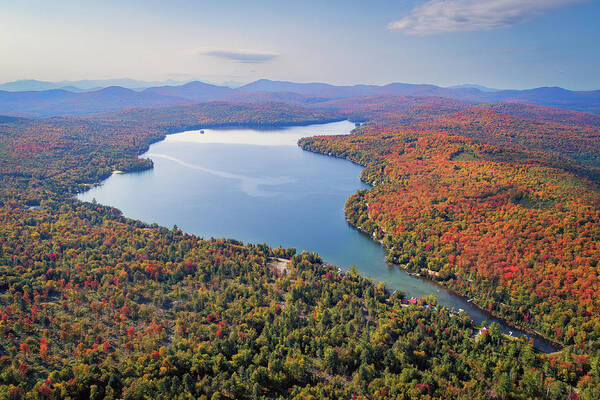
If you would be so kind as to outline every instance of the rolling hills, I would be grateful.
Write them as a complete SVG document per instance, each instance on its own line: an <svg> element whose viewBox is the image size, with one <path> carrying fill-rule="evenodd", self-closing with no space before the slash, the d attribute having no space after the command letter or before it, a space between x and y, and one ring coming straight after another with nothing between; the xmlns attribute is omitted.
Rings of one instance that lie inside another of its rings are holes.
<svg viewBox="0 0 600 400"><path fill-rule="evenodd" d="M555 87L544 87L526 90L483 90L472 86L447 88L431 85L396 83L381 86L369 85L338 86L322 83L299 83L262 79L234 89L195 81L177 86L159 86L135 90L114 86L84 92L55 89L35 91L0 91L0 115L39 117L58 115L85 115L135 107L150 108L214 101L255 102L271 101L315 107L327 106L329 102L336 100L369 96L390 96L435 97L475 103L513 103L539 105L600 114L600 91L572 91Z"/></svg>

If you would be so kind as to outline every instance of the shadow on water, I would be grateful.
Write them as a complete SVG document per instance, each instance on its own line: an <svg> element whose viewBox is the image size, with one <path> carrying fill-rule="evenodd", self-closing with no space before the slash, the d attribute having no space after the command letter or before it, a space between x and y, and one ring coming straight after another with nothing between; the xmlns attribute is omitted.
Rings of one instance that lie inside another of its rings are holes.
<svg viewBox="0 0 600 400"><path fill-rule="evenodd" d="M347 198L358 190L369 188L360 179L361 167L349 161L303 151L296 145L298 138L316 135L348 134L355 126L349 121L325 124L264 130L250 129L206 129L169 135L165 140L152 144L143 157L152 158L154 169L138 173L114 174L100 185L77 196L84 201L96 200L100 203L118 208L128 217L165 226L177 225L185 231L204 237L232 237L242 241L317 251L326 262L347 270L353 264L364 277L383 282L393 290L400 290L410 297L436 296L439 304L456 311L461 309L478 324L485 321L498 323L503 332L519 336L524 333L490 316L466 300L433 283L386 264L383 247L367 235L349 226L344 217L344 205ZM535 337L535 347L548 353L556 350L550 343Z"/></svg>

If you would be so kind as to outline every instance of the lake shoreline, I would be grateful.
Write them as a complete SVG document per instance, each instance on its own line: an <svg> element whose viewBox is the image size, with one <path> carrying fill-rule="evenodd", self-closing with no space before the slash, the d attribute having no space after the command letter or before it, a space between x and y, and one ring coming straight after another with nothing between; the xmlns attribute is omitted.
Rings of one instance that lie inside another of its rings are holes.
<svg viewBox="0 0 600 400"><path fill-rule="evenodd" d="M525 333L529 333L531 335L535 335L536 338L552 345L552 347L559 348L559 346L555 346L552 341L548 340L541 335L535 333L527 329L523 329L514 324L507 321L503 318L494 315L482 309L477 304L470 303L475 308L485 315L488 315L502 322L503 325L521 330ZM467 299L461 295L433 280L419 276L415 276L421 281L445 291L458 299L461 299L464 303ZM308 150L300 146L302 151L306 150L312 154L324 156L327 158L336 158L341 160L348 161L364 170L365 166L353 160L348 158L325 153L316 152ZM155 168L152 162L147 168L142 169L138 168L133 170L126 170L120 169L124 172L128 174L131 172L141 172ZM308 122L302 125L294 124L286 124L286 126L300 126L321 125L321 123L310 123ZM170 133L167 133L159 140L153 142L152 144L164 141L167 136L182 132L174 132ZM138 154L138 158L149 151L150 144L143 152ZM374 186L365 181L362 178L362 172L360 180L370 188ZM226 125L231 128L235 128L237 124L218 124L222 126ZM118 206L111 206L113 207L123 213L123 209ZM127 217L129 218L142 221L144 218ZM385 252L387 252L386 246L378 246ZM349 224L352 229L362 231L351 224ZM278 126L271 124L270 127L274 129L282 126ZM101 181L95 185L103 185L105 178ZM349 131L349 135L355 130L348 127ZM386 283L385 279L375 279L375 281L382 281ZM365 276L369 273L365 271L360 274ZM223 237L237 237L234 235L226 235ZM390 264L382 260L388 267L394 264ZM369 234L369 241L373 241L373 238ZM204 233L199 235L195 235L201 237L206 236ZM203 128L210 129L208 125L204 125ZM89 187L83 192L86 192L93 187ZM320 136L318 135L311 135L307 137L316 136ZM159 225L165 225L164 221ZM405 271L402 267L398 266L401 269ZM349 192L351 196L353 192ZM248 124L244 125L248 127ZM360 233L364 235L364 232ZM254 129L250 127L249 129ZM344 263L339 265L344 265ZM479 316L478 319L482 317ZM542 351L544 350L538 349Z"/></svg>
<svg viewBox="0 0 600 400"><path fill-rule="evenodd" d="M521 326L501 316L496 315L485 309L468 297L442 284L438 281L428 278L425 276L418 273L412 273L405 267L399 264L391 263L386 261L386 264L391 268L397 268L419 279L427 282L449 293L466 301L470 301L471 305L479 310L483 314L499 321L508 326L526 333L531 339L537 339L556 348L552 351L554 352L562 351L564 345L551 340L540 333L530 328L523 326ZM375 239L367 232L361 228L354 225L346 219L348 225L365 235L375 242L379 243L387 254L388 250L382 240ZM537 348L535 349L539 351L548 354L553 352L547 352Z"/></svg>
<svg viewBox="0 0 600 400"><path fill-rule="evenodd" d="M246 123L236 122L220 123L200 124L180 126L165 127L166 136L167 135L179 133L186 131L192 131L206 129L216 129L239 128L265 130L274 130L289 127L301 127L305 126L327 124L349 120L346 118L336 117L334 118L327 118L323 119L307 120L300 122L259 123Z"/></svg>
<svg viewBox="0 0 600 400"><path fill-rule="evenodd" d="M152 160L140 158L143 154L149 151L150 146L165 140L167 136L189 131L208 129L229 129L242 128L264 130L275 130L280 128L299 127L314 125L318 125L346 121L352 122L346 118L337 117L315 120L308 120L301 122L291 122L269 123L262 124L258 123L222 123L202 124L178 127L177 126L167 127L162 127L163 132L161 136L149 140L139 151L135 156L135 159L147 160L151 163L147 165L137 165L133 164L131 169L123 166L119 167L116 166L110 171L100 175L95 182L81 184L87 186L82 190L78 190L70 193L75 196L84 193L93 188L99 186L117 170L122 174L137 172L151 171L154 167Z"/></svg>
<svg viewBox="0 0 600 400"><path fill-rule="evenodd" d="M473 300L449 287L446 286L435 280L429 278L420 274L415 273L410 275L427 282L447 292L468 302L483 314L499 321L505 325L521 331L531 337L549 345L554 348L554 352L561 351L565 346L548 338L539 332L529 327L524 326L508 320L504 317L495 314L483 308ZM306 151L325 156L330 157L347 160L363 168L363 170L368 167L354 160L331 153L318 152L304 146L299 143L299 147ZM345 215L348 225L367 236L373 241L379 243L387 256L389 250L382 241L372 237L373 236L361 228L351 223ZM409 270L401 265L392 263L386 261L387 265L404 271L410 274ZM361 174L361 181L373 188L373 185L363 179ZM548 354L553 352L546 352L541 349L535 349Z"/></svg>

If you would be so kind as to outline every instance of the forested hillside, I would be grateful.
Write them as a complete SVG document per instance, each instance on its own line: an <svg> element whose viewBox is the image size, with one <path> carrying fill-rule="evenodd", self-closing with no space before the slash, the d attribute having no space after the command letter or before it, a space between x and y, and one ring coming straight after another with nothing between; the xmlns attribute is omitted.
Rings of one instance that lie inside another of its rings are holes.
<svg viewBox="0 0 600 400"><path fill-rule="evenodd" d="M598 271L600 228L600 197L597 184L600 149L600 131L594 118L581 113L570 113L565 116L555 110L538 107L505 106L474 107L452 112L446 104L415 105L411 108L401 99L404 111L393 113L382 110L378 102L362 106L361 113L376 115L375 120L359 128L350 136L308 138L300 142L304 149L344 157L365 165L362 178L373 185L373 189L353 195L346 204L346 216L350 223L383 241L390 261L435 280L470 298L482 308L522 326L537 330L547 337L568 344L579 344L600 339L600 307L596 295L600 289Z"/></svg>
<svg viewBox="0 0 600 400"><path fill-rule="evenodd" d="M536 355L530 343L506 340L495 327L480 335L469 319L419 304L406 307L400 296L393 296L356 275L339 273L336 268L321 265L316 255L295 255L285 269L270 266L272 257L288 258L294 252L219 240L203 241L175 230L146 226L123 220L112 210L88 205L62 204L58 210L32 211L2 208L2 277L1 320L3 357L0 394L14 398L117 398L136 399L157 397L264 398L282 397L379 398L485 398L520 393L536 396L549 390L554 398L563 398L577 385L593 398L597 359L582 355L595 350L584 346L558 355Z"/></svg>
<svg viewBox="0 0 600 400"><path fill-rule="evenodd" d="M506 338L494 325L481 330L466 317L436 306L435 298L420 299L415 305L354 273L323 264L317 255L222 239L203 240L180 231L124 219L117 210L71 199L73 193L108 176L114 169L133 170L152 166L135 156L171 130L189 126L291 124L335 120L340 114L269 104L247 105L218 103L189 108L161 110L159 114L138 110L84 119L58 118L37 120L7 119L0 126L0 399L90 398L94 399L195 398L205 399L296 398L410 399L567 398L598 399L600 392L596 287L597 195L586 180L539 163L532 166L497 160L505 154L493 146L453 134L412 131L370 124L350 137L320 138L303 142L304 147L348 157L367 165L364 178L376 185L374 190L356 195L348 202L347 214L353 223L385 238L392 260L403 256L411 267L426 267L458 289L488 296L484 289L497 272L511 274L495 278L501 289L477 302L518 321L527 314L530 325L543 330L547 323L553 338L569 345L558 354L537 354L529 341ZM496 207L503 207L511 232L535 241L516 245L501 253L520 262L505 268L491 261L486 270L477 268L480 257L472 240L509 246L515 239L497 237ZM556 278L582 296L581 300L552 286L556 281L544 276L535 288L520 273L528 277L550 263L561 267ZM546 319L534 309L521 307L546 306L552 298L560 301ZM546 244L564 245L562 252L546 252ZM443 237L436 234L450 220L452 227ZM543 241L541 225L555 236ZM525 262L516 253L525 247ZM561 324L567 328L562 332L553 329ZM571 269L575 258L579 269Z"/></svg>

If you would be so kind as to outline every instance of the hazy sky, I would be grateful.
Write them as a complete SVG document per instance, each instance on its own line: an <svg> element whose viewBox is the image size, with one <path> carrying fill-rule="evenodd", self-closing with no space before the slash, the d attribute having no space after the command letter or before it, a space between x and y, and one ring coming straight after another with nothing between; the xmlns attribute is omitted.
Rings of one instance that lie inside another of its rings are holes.
<svg viewBox="0 0 600 400"><path fill-rule="evenodd" d="M447 85L473 83L502 88L520 88L557 85L573 89L600 89L600 2L596 0L324 0L317 1L251 0L87 1L49 0L0 0L0 82L22 79L68 80L128 77L145 80L175 79L180 80L200 79L215 82L252 80L262 78L301 81L323 81L337 84L402 82Z"/></svg>

